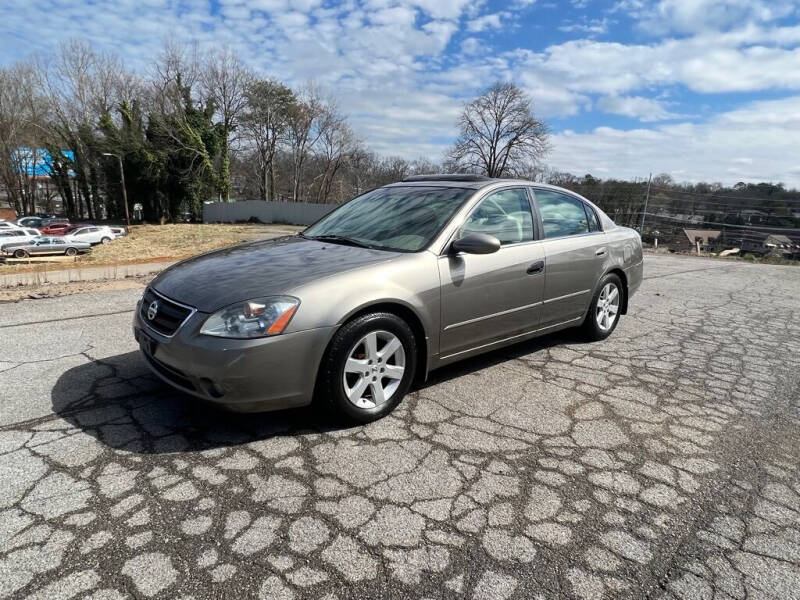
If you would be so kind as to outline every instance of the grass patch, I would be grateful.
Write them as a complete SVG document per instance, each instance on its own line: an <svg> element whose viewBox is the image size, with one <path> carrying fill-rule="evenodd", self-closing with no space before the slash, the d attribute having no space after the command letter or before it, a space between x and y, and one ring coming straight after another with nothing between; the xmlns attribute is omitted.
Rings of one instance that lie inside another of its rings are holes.
<svg viewBox="0 0 800 600"><path fill-rule="evenodd" d="M107 244L94 246L91 253L72 259L53 261L46 264L47 270L80 266L84 267L178 260L213 250L245 242L294 234L304 227L285 225L266 225L246 224L236 225L214 224L171 224L169 225L146 225L132 226L128 234ZM45 265L22 261L12 263L0 264L0 274L42 269Z"/></svg>

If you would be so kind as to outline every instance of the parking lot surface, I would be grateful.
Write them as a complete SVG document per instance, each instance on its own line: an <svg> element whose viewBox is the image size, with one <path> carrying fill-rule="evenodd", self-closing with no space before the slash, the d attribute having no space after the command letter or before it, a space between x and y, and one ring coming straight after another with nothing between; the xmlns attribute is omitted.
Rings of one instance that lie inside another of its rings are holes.
<svg viewBox="0 0 800 600"><path fill-rule="evenodd" d="M137 353L129 326L139 290L117 290L0 305L0 597L70 598L181 597L340 598L706 598L714 600L800 597L800 268L660 256L646 258L646 281L611 339L587 345L571 334L559 334L509 348L433 373L428 383L410 395L392 416L366 427L344 427L316 408L244 417L205 409L156 382Z"/></svg>

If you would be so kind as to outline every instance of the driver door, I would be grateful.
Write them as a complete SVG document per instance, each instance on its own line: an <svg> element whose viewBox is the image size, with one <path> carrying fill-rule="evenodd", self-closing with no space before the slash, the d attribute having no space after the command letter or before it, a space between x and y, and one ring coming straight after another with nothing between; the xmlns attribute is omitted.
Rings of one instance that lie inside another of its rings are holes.
<svg viewBox="0 0 800 600"><path fill-rule="evenodd" d="M539 321L544 284L544 253L541 243L535 240L531 203L525 187L514 187L493 192L484 198L469 215L455 239L470 233L484 233L500 239L501 247L496 253L482 255L450 252L438 259L441 285L441 312L440 355L443 359L535 329Z"/></svg>

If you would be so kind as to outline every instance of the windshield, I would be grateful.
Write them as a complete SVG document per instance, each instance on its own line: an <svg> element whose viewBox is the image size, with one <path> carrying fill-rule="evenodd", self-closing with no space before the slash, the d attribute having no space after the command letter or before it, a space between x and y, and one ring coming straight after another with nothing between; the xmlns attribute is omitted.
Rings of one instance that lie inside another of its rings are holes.
<svg viewBox="0 0 800 600"><path fill-rule="evenodd" d="M425 248L469 197L475 192L471 189L440 187L388 187L374 190L352 200L303 232L304 237L316 238L330 236L375 248L409 252L416 252Z"/></svg>

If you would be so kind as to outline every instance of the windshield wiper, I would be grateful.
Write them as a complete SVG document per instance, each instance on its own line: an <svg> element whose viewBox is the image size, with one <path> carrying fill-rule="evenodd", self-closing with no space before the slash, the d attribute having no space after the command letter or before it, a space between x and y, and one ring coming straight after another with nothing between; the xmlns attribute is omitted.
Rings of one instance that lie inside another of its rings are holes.
<svg viewBox="0 0 800 600"><path fill-rule="evenodd" d="M315 240L342 244L371 249L373 248L373 246L348 237L337 235L326 235L310 236L302 235L305 237Z"/></svg>

